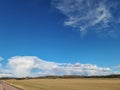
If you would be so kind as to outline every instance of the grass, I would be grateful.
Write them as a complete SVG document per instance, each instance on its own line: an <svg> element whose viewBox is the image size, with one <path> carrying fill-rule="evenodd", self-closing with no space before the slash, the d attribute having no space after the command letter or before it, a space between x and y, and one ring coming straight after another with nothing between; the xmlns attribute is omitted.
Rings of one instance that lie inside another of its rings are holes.
<svg viewBox="0 0 120 90"><path fill-rule="evenodd" d="M25 90L120 90L120 79L32 79L28 80L7 80L7 82L11 84L16 86Z"/></svg>

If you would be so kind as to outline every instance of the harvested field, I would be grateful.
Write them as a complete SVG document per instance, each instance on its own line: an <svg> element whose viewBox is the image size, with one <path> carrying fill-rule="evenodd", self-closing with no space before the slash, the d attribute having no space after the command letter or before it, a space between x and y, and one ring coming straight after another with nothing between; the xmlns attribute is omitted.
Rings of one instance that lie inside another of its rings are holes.
<svg viewBox="0 0 120 90"><path fill-rule="evenodd" d="M120 79L32 79L28 80L7 80L7 82L16 86L24 89L25 90L120 90Z"/></svg>

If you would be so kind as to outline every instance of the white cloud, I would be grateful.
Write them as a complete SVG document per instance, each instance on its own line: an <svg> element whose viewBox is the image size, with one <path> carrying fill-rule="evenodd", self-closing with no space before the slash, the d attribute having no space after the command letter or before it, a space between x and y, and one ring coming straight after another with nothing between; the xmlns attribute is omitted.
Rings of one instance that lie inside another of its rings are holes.
<svg viewBox="0 0 120 90"><path fill-rule="evenodd" d="M118 69L120 69L120 65L119 65L115 67Z"/></svg>
<svg viewBox="0 0 120 90"><path fill-rule="evenodd" d="M120 65L118 65L114 67L114 72L112 73L116 74L120 74Z"/></svg>
<svg viewBox="0 0 120 90"><path fill-rule="evenodd" d="M1 72L0 77L11 77L11 74L2 74Z"/></svg>
<svg viewBox="0 0 120 90"><path fill-rule="evenodd" d="M95 9L95 13L92 14L97 14L93 16L95 17L92 23L93 26L99 23L103 23L103 25L109 23L110 21L111 16L112 18L110 11L109 10L104 3L99 3L98 7Z"/></svg>
<svg viewBox="0 0 120 90"><path fill-rule="evenodd" d="M111 32L110 34L108 33L112 31L114 30L112 29L117 27L109 24L113 23L116 24L117 19L114 19L117 17L114 17L113 12L112 14L111 7L113 10L113 7L115 12L115 10L116 2L111 1L107 0L52 0L53 5L66 16L67 19L66 19L64 23L66 26L70 26L74 28L78 28L81 32L82 33L86 32L93 31L97 33L99 32L106 33L109 35L111 35Z"/></svg>
<svg viewBox="0 0 120 90"><path fill-rule="evenodd" d="M1 61L5 58L2 57L0 57L0 61Z"/></svg>
<svg viewBox="0 0 120 90"><path fill-rule="evenodd" d="M0 62L0 77L10 77L12 75L10 74L9 74L7 70L3 68L2 62L1 64ZM2 57L0 57L0 61L1 63L3 59L4 61L4 58Z"/></svg>
<svg viewBox="0 0 120 90"><path fill-rule="evenodd" d="M59 63L46 61L39 58L35 56L15 56L11 58L10 57L8 64L8 70L6 72L10 73L13 76L18 77L35 76L53 75L105 75L110 74L111 71L110 68L106 68L98 67L97 65L89 64L83 64L77 63L73 64L65 63Z"/></svg>
<svg viewBox="0 0 120 90"><path fill-rule="evenodd" d="M63 69L66 71L65 74L70 75L105 75L110 74L110 68L103 68L96 66L98 65L88 64L84 64L77 63L73 64L67 64L66 67L65 65Z"/></svg>
<svg viewBox="0 0 120 90"><path fill-rule="evenodd" d="M47 70L48 71L57 67L57 64L53 62L48 62L38 58L39 57L31 56L16 56L11 58L10 57L8 64L8 68L9 66L10 70L14 76L21 77L30 76L34 76L34 73L37 73L41 71L46 71ZM37 71L37 72L34 71L38 70Z"/></svg>
<svg viewBox="0 0 120 90"><path fill-rule="evenodd" d="M34 57L21 57L17 56L15 57L11 57L13 58L9 59L9 63L8 64L11 70L13 75L16 76L20 77L21 76L29 76L31 73L31 71L34 67L35 62L34 61Z"/></svg>

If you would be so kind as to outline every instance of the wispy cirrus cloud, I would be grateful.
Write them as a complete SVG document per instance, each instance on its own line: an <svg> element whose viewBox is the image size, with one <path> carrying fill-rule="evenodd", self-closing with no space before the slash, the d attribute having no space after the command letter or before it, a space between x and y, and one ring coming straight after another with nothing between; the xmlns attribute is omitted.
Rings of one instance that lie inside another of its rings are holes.
<svg viewBox="0 0 120 90"><path fill-rule="evenodd" d="M0 57L0 61L1 61L5 58L2 57Z"/></svg>
<svg viewBox="0 0 120 90"><path fill-rule="evenodd" d="M88 75L86 76L95 75L106 75L111 74L111 69L107 67L108 68L100 67L96 66L98 65L90 64L86 64L74 63L76 64L68 63L62 63L52 62L44 60L41 59L35 56L15 56L8 59L8 63L6 65L7 69L1 68L0 77L5 76L23 77L30 76L37 76L54 75Z"/></svg>
<svg viewBox="0 0 120 90"><path fill-rule="evenodd" d="M116 74L120 74L120 65L117 65L113 67L112 70L113 72L111 73Z"/></svg>
<svg viewBox="0 0 120 90"><path fill-rule="evenodd" d="M53 0L52 2L54 6L66 16L66 18L64 22L64 25L67 26L71 26L71 27L79 29L81 32L82 33L86 32L86 33L90 32L101 33L107 35L113 35L117 32L116 27L116 26L119 22L119 20L118 20L120 17L119 15L116 17L114 14L114 12L119 12L116 10L118 10L117 6L120 5L120 3L116 1L104 0ZM119 14L119 13L115 13L118 14ZM110 25L113 24L115 25Z"/></svg>

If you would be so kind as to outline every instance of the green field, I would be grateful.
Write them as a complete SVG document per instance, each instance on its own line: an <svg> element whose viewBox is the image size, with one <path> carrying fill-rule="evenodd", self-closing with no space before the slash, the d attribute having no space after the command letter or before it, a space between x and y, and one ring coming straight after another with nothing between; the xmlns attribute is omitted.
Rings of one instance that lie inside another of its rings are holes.
<svg viewBox="0 0 120 90"><path fill-rule="evenodd" d="M26 90L120 90L120 79L32 79L28 80L7 80L7 82L13 85L23 89Z"/></svg>

